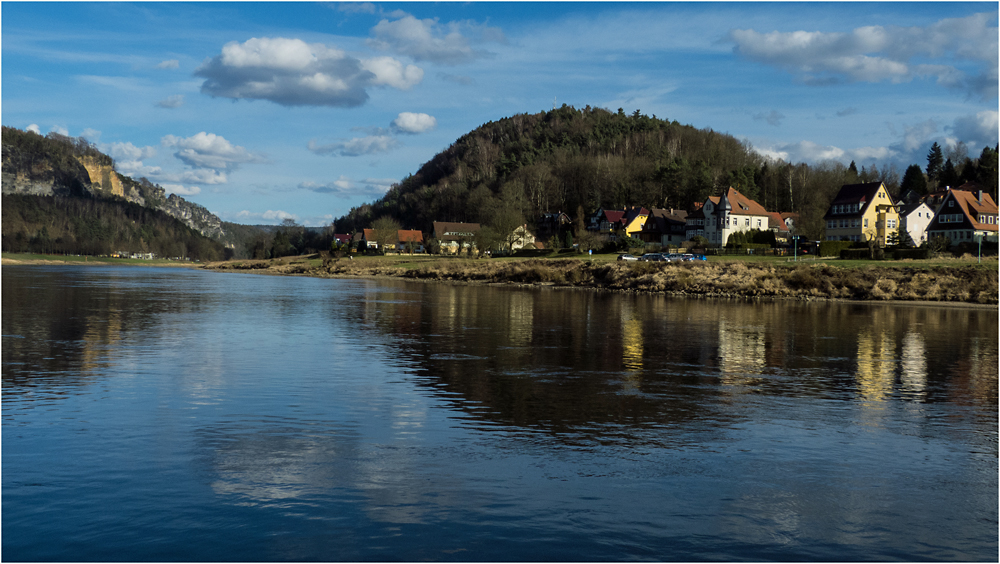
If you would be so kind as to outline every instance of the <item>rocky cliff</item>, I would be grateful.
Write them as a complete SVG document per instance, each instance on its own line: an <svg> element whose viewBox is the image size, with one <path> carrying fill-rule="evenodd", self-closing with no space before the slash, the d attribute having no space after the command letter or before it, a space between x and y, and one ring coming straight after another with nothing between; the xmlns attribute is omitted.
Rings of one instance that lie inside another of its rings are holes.
<svg viewBox="0 0 1000 564"><path fill-rule="evenodd" d="M52 134L44 136L3 126L2 167L0 174L3 194L23 194L43 196L88 196L102 198L121 198L149 208L160 210L180 220L193 229L208 237L219 240L225 235L221 220L202 206L189 202L174 194L167 196L164 189L143 178L135 180L114 170L113 161L84 140Z"/></svg>

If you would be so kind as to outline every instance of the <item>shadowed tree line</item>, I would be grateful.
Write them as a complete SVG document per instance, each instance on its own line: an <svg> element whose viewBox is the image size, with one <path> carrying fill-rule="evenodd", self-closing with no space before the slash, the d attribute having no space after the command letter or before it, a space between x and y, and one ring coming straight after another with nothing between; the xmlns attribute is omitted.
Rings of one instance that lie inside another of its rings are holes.
<svg viewBox="0 0 1000 564"><path fill-rule="evenodd" d="M22 195L3 195L2 200L2 247L5 252L27 252L47 254L68 254L107 255L121 251L132 253L153 253L160 257L184 257L200 260L222 260L228 254L222 244L205 237L173 217L163 212L120 200L107 200L94 198Z"/></svg>
<svg viewBox="0 0 1000 564"><path fill-rule="evenodd" d="M333 223L337 232L353 232L371 226L376 219L390 216L405 227L430 232L434 221L476 222L490 227L502 217L530 224L543 213L562 211L574 215L599 208L620 209L630 206L685 209L731 186L773 211L798 212L797 232L816 239L822 235L824 214L842 184L881 181L896 198L905 190L895 166L858 166L831 162L811 166L767 158L733 136L635 112L630 115L587 106L582 110L565 105L548 112L518 115L487 123L461 138L392 188L380 200L354 208ZM922 193L939 186L962 184L953 181L950 170L960 179L973 179L996 194L996 149L986 148L978 159L971 159L960 144L938 168L929 167Z"/></svg>

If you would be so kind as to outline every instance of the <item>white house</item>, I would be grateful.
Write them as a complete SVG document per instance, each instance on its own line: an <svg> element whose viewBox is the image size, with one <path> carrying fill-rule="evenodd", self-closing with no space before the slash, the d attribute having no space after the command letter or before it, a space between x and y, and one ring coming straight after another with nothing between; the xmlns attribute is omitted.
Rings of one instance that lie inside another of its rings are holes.
<svg viewBox="0 0 1000 564"><path fill-rule="evenodd" d="M702 207L701 214L695 213L688 216L688 232L693 231L699 235L702 227L704 235L713 246L725 246L731 233L750 231L755 229L765 231L769 228L769 213L757 202L748 198L730 186L722 196L708 198ZM699 219L703 221L703 225L697 225Z"/></svg>
<svg viewBox="0 0 1000 564"><path fill-rule="evenodd" d="M933 218L934 212L925 202L914 202L916 203L904 204L899 207L899 218L901 227L906 230L914 246L918 246L927 241L927 229Z"/></svg>

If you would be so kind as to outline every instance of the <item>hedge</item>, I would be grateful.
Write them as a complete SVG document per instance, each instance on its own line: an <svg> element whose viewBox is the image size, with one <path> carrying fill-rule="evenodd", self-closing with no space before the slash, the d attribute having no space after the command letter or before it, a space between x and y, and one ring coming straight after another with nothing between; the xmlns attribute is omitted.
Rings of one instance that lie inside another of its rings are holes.
<svg viewBox="0 0 1000 564"><path fill-rule="evenodd" d="M855 243L851 241L820 241L820 257L838 256L842 256L841 251L848 249L855 245Z"/></svg>

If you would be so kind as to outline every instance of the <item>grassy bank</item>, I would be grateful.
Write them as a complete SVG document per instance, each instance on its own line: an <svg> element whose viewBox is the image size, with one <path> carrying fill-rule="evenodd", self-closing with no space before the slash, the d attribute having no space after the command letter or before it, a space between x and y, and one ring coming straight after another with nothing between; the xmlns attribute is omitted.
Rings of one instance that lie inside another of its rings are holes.
<svg viewBox="0 0 1000 564"><path fill-rule="evenodd" d="M422 255L325 259L314 256L261 261L232 261L205 265L209 269L327 277L368 277L387 276L411 279L500 284L526 284L603 289L613 291L660 293L675 295L720 297L925 301L998 304L998 273L996 258L979 265L974 259L943 259L939 261L886 261L877 263L830 260L789 261L779 257L768 260L747 260L734 257L716 257L707 262L669 263L617 262L614 255L598 255L567 258L505 259L458 259Z"/></svg>
<svg viewBox="0 0 1000 564"><path fill-rule="evenodd" d="M176 261L164 259L156 259L148 260L89 256L85 255L56 255L21 253L1 253L2 264L84 264L107 265L160 266L184 266L188 267L199 266L200 263L185 261Z"/></svg>

